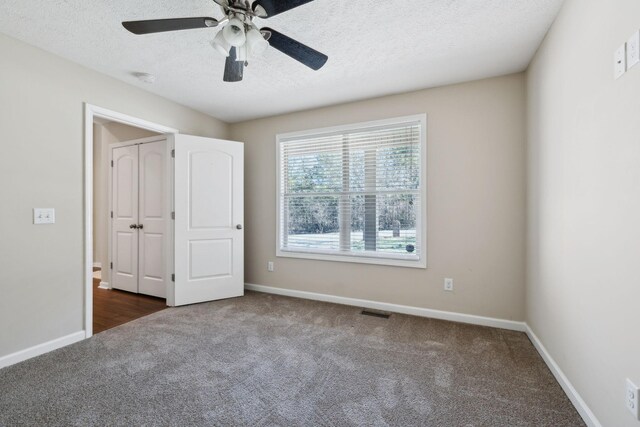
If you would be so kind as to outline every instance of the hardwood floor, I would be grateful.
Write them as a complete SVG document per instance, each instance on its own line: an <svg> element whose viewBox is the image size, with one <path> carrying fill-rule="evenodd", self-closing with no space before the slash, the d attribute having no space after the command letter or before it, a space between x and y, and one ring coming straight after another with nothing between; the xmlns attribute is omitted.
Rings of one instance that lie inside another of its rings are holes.
<svg viewBox="0 0 640 427"><path fill-rule="evenodd" d="M165 299L164 299L112 289L113 290L99 289L100 279L94 278L93 283L94 287L93 298L93 333L95 334L112 328L139 318L167 308Z"/></svg>

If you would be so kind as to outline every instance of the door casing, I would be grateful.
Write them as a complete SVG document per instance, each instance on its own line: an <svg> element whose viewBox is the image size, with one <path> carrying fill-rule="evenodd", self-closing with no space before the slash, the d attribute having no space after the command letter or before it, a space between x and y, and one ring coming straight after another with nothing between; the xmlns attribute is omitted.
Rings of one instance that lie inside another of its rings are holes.
<svg viewBox="0 0 640 427"><path fill-rule="evenodd" d="M84 103L84 174L83 178L84 188L84 285L84 319L83 323L85 338L93 336L93 162L94 158L93 147L93 126L95 117L124 124L162 134L172 135L180 132L176 129L87 103Z"/></svg>

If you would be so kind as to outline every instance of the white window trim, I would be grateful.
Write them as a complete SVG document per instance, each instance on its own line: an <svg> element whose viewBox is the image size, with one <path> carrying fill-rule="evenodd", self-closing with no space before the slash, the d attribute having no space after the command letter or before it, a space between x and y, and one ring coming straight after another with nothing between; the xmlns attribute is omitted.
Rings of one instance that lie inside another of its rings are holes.
<svg viewBox="0 0 640 427"><path fill-rule="evenodd" d="M427 211L428 207L427 198L427 115L423 114L414 115L375 121L286 133L276 135L276 257L282 257L304 259L381 265L427 269ZM416 235L421 237L421 256L414 256L415 259L405 259L409 256L403 255L395 256L391 254L378 255L370 253L361 255L356 253L337 254L334 252L324 253L320 250L306 251L298 249L294 250L283 250L280 246L281 220L280 204L281 188L281 140L304 137L328 133L334 133L407 123L420 121L421 127L421 143L420 176L421 182L420 195L422 202L420 208L420 222L416 227Z"/></svg>

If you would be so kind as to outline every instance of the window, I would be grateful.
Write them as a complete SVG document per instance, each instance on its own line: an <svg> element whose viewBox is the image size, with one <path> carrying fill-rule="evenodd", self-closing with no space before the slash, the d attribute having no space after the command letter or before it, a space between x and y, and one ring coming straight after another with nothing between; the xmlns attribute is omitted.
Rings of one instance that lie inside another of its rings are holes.
<svg viewBox="0 0 640 427"><path fill-rule="evenodd" d="M426 235L425 179L426 175L426 116L422 115L335 128L281 135L277 136L278 164L278 224L277 255L292 257L419 267L426 267L425 239Z"/></svg>

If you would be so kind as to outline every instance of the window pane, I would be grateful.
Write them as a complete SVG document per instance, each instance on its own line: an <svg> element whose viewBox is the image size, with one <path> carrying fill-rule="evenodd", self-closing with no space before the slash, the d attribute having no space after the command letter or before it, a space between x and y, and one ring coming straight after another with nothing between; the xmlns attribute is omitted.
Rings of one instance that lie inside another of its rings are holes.
<svg viewBox="0 0 640 427"><path fill-rule="evenodd" d="M288 212L287 239L287 248L293 248L331 250L338 250L340 246L338 206L339 196L293 196L288 198L287 208Z"/></svg>
<svg viewBox="0 0 640 427"><path fill-rule="evenodd" d="M365 212L368 207L364 196L351 196L351 220L351 250L355 252L365 252L367 247L375 244L375 252L394 254L416 254L416 211L417 197L412 194L395 194L391 195L376 195L375 210L376 220L374 233L365 233Z"/></svg>
<svg viewBox="0 0 640 427"><path fill-rule="evenodd" d="M382 252L412 254L416 254L416 196L412 194L403 194L399 195L384 195L378 196L377 204L378 222L378 229L377 250Z"/></svg>
<svg viewBox="0 0 640 427"><path fill-rule="evenodd" d="M297 155L289 156L287 160L287 173L288 179L286 184L288 188L287 193L307 193L330 192L340 191L342 187L342 161L340 152L325 152L314 154Z"/></svg>
<svg viewBox="0 0 640 427"><path fill-rule="evenodd" d="M415 190L419 188L419 147L415 145L405 145L394 147L384 147L377 150L376 169L376 187L378 191L395 190L402 189L411 190Z"/></svg>
<svg viewBox="0 0 640 427"><path fill-rule="evenodd" d="M421 211L420 200L424 183L420 182L422 163L421 123L415 121L370 125L364 128L354 127L341 132L331 131L314 134L300 134L279 139L280 155L280 248L287 251L312 252L375 257L402 258L422 260L422 243L416 232Z"/></svg>

